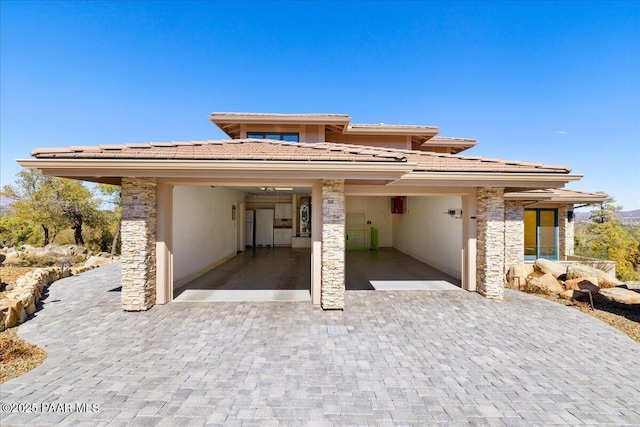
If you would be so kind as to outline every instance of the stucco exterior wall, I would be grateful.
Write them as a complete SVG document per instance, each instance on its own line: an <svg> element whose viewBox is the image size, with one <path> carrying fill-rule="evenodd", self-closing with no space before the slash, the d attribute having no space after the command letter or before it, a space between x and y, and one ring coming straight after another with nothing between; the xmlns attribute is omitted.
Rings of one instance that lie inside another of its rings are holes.
<svg viewBox="0 0 640 427"><path fill-rule="evenodd" d="M393 228L393 247L402 252L434 267L458 279L462 277L462 219L452 217L445 213L451 209L462 209L462 197L446 196L430 196L428 197L407 197L405 214L392 214Z"/></svg>
<svg viewBox="0 0 640 427"><path fill-rule="evenodd" d="M149 309L155 304L156 290L155 286L156 278L156 214L157 184L155 178L133 178L123 177L121 186L122 210L121 236L122 240L121 250L122 274L122 285L121 300L122 308L127 311L141 311Z"/></svg>
<svg viewBox="0 0 640 427"><path fill-rule="evenodd" d="M173 218L174 280L175 286L179 287L192 280L223 262L236 255L237 247L237 222L239 215L236 211L236 220L232 220L232 207L239 201L244 200L244 193L239 191L227 188L203 186L175 186L173 196Z"/></svg>
<svg viewBox="0 0 640 427"><path fill-rule="evenodd" d="M367 220L371 221L371 225L366 225L367 229L372 227L379 229L379 247L392 247L392 236L393 229L392 222L392 216L390 208L390 197L382 196L350 196L346 198L346 210L347 214L352 213L365 213L365 223ZM367 247L369 244L370 236L366 232L367 242Z"/></svg>
<svg viewBox="0 0 640 427"><path fill-rule="evenodd" d="M477 249L476 253L477 273L477 291L489 299L503 299L504 291L503 276L506 272L505 247L505 211L504 188L482 187L477 189Z"/></svg>
<svg viewBox="0 0 640 427"><path fill-rule="evenodd" d="M365 135L343 134L328 132L325 136L327 142L332 142L363 145L370 146L395 148L402 149L411 149L411 143L409 138L404 135Z"/></svg>

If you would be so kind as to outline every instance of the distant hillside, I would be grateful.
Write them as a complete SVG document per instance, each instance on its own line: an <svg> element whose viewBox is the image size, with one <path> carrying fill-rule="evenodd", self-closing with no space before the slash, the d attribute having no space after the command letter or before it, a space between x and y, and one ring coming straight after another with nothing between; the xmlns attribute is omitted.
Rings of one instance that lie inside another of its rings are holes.
<svg viewBox="0 0 640 427"><path fill-rule="evenodd" d="M624 211L617 212L616 216L620 219L623 224L634 225L640 225L640 209L636 210ZM585 223L590 221L591 212L576 212L576 223Z"/></svg>
<svg viewBox="0 0 640 427"><path fill-rule="evenodd" d="M5 197L0 196L0 216L4 215L8 212L10 203L10 200Z"/></svg>

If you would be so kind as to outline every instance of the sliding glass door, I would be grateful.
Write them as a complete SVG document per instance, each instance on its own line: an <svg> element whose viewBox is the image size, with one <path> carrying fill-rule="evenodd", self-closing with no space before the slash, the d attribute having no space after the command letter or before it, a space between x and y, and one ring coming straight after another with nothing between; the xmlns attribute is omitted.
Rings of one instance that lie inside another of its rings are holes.
<svg viewBox="0 0 640 427"><path fill-rule="evenodd" d="M525 209L524 216L524 249L525 259L532 259L543 258L551 260L558 260L558 209Z"/></svg>

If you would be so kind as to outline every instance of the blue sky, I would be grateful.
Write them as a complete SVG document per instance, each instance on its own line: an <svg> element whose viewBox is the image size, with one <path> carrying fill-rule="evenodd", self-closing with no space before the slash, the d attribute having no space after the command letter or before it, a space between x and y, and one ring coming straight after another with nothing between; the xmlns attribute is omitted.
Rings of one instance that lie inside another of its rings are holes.
<svg viewBox="0 0 640 427"><path fill-rule="evenodd" d="M3 0L0 5L0 126L1 184L11 183L20 166L13 159L27 157L35 147L222 138L223 134L205 118L212 111L347 113L357 123L419 124L440 126L443 136L475 137L480 143L467 154L567 165L586 177L568 188L591 191L606 190L627 210L640 208L640 2L282 2L48 2Z"/></svg>

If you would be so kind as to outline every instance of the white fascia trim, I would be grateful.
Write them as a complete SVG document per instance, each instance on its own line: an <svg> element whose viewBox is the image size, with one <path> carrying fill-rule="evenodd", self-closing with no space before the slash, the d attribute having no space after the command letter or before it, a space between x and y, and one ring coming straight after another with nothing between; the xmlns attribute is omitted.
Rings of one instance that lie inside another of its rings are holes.
<svg viewBox="0 0 640 427"><path fill-rule="evenodd" d="M106 176L114 177L129 176L200 176L209 174L214 175L226 174L231 175L270 173L301 176L324 174L342 174L346 176L373 175L391 176L391 179L397 179L411 170L417 164L413 162L347 162L279 161L190 160L87 159L18 159L18 163L23 167L37 169L54 174L64 174L68 176Z"/></svg>
<svg viewBox="0 0 640 427"><path fill-rule="evenodd" d="M566 198L550 196L544 197L540 196L522 195L509 195L505 194L505 200L516 201L536 201L548 203L576 204L581 203L600 203L606 200L606 198L585 197L583 198Z"/></svg>
<svg viewBox="0 0 640 427"><path fill-rule="evenodd" d="M370 127L354 128L350 126L344 128L343 134L352 135L398 135L421 136L435 136L440 132L440 128L428 128L424 129L408 128L388 128L380 127L382 128Z"/></svg>
<svg viewBox="0 0 640 427"><path fill-rule="evenodd" d="M578 175L555 173L514 173L510 172L506 173L484 172L413 172L405 175L399 180L388 185L438 185L461 186L495 186L504 187L517 186L529 188L552 188L563 187L566 183L580 180L584 175Z"/></svg>
<svg viewBox="0 0 640 427"><path fill-rule="evenodd" d="M302 117L298 116L262 116L248 115L244 116L234 115L227 116L219 115L210 115L209 120L216 125L231 124L263 124L268 125L283 124L308 125L326 124L347 125L350 121L350 117L322 116L306 116Z"/></svg>

